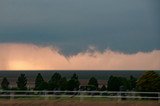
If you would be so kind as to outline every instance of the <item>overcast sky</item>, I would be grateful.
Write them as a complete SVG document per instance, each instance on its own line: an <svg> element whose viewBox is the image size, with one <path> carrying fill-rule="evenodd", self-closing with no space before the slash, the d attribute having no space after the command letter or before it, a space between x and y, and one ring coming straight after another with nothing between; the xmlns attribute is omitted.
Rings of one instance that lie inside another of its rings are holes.
<svg viewBox="0 0 160 106"><path fill-rule="evenodd" d="M64 53L68 54L77 53L86 50L90 46L95 46L99 50L103 50L109 48L113 50L120 51L128 53L134 53L140 51L151 51L156 49L160 49L160 0L0 0L0 43L29 43L42 44L53 45L59 47Z"/></svg>
<svg viewBox="0 0 160 106"><path fill-rule="evenodd" d="M68 70L107 70L160 70L160 11L160 0L0 0L0 70Z"/></svg>

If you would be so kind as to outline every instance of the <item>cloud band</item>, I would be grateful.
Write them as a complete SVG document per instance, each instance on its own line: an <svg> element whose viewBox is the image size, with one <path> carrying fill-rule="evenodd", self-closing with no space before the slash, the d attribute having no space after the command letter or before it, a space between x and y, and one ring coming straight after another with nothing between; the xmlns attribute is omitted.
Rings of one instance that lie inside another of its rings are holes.
<svg viewBox="0 0 160 106"><path fill-rule="evenodd" d="M0 47L0 70L160 70L160 50L154 50L150 52L138 52L134 54L127 54L110 50L105 50L104 52L100 52L96 50L92 50L92 52L89 50L85 52L78 53L78 54L67 57L59 52L57 48L50 46L39 46L32 44L26 44L6 43L2 44L1 42Z"/></svg>

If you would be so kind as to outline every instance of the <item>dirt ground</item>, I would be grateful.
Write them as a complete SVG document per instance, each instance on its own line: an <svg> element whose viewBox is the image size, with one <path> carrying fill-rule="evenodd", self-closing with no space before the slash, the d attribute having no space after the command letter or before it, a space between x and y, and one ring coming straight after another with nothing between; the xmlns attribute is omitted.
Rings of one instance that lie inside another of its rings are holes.
<svg viewBox="0 0 160 106"><path fill-rule="evenodd" d="M112 101L101 102L91 101L60 101L44 100L0 100L0 106L160 106L160 102L159 104L157 101L143 101L139 102L133 101L120 101L122 102Z"/></svg>

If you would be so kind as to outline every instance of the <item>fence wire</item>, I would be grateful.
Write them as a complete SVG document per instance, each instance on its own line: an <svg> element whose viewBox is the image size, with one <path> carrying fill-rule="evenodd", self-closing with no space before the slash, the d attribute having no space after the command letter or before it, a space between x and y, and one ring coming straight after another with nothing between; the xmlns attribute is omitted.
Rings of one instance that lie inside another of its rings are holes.
<svg viewBox="0 0 160 106"><path fill-rule="evenodd" d="M5 98L15 99L15 98L32 97L45 97L43 98L48 99L50 97L58 97L60 98L65 97L72 98L79 97L82 101L85 98L90 98L88 97L95 98L109 98L113 99L112 98L120 100L129 99L147 99L158 100L160 103L160 92L134 92L118 91L37 91L29 90L31 91L14 90L0 90L0 98L4 99Z"/></svg>

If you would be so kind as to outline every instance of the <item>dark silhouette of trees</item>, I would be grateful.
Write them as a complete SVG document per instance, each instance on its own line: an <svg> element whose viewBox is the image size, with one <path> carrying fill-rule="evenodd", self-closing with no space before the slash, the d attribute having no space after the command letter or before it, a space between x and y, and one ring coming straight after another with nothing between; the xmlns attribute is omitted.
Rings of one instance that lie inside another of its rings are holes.
<svg viewBox="0 0 160 106"><path fill-rule="evenodd" d="M8 90L9 88L9 83L6 77L4 77L1 83L1 86L3 90Z"/></svg>
<svg viewBox="0 0 160 106"><path fill-rule="evenodd" d="M130 77L129 81L130 85L130 89L128 90L135 90L136 86L136 83L137 79L135 77L131 76Z"/></svg>
<svg viewBox="0 0 160 106"><path fill-rule="evenodd" d="M124 91L132 89L130 87L130 80L125 77L122 77L110 76L108 81L108 85L107 90L112 91L118 91L122 89L120 88L123 88L123 92Z"/></svg>
<svg viewBox="0 0 160 106"><path fill-rule="evenodd" d="M41 74L39 72L35 80L35 90L43 90L41 87L45 88L42 86L42 85L46 84L44 82L44 80ZM43 83L44 84L42 84L42 83Z"/></svg>
<svg viewBox="0 0 160 106"><path fill-rule="evenodd" d="M52 90L59 90L60 88L61 83L60 85L61 78L61 74L60 74L56 72L55 74L54 72L54 74L51 78L48 83L48 87L50 87L47 89Z"/></svg>
<svg viewBox="0 0 160 106"><path fill-rule="evenodd" d="M19 90L26 90L27 88L26 84L27 86L27 79L25 75L26 74L21 74L18 78L17 82L17 86Z"/></svg>
<svg viewBox="0 0 160 106"><path fill-rule="evenodd" d="M39 85L37 90L48 90L48 83L44 81L39 84L41 85Z"/></svg>
<svg viewBox="0 0 160 106"><path fill-rule="evenodd" d="M69 81L68 82L67 86L68 90L73 91L74 90L78 90L79 88L80 83L78 77L78 75L77 74L73 74L73 75Z"/></svg>
<svg viewBox="0 0 160 106"><path fill-rule="evenodd" d="M108 81L108 85L107 90L110 91L119 91L120 87L122 84L120 80L119 81L118 77L110 76Z"/></svg>
<svg viewBox="0 0 160 106"><path fill-rule="evenodd" d="M134 78L136 77L130 76L129 78L123 77L110 76L107 85L107 89L105 85L104 85L100 88L98 88L98 82L96 78L95 77L91 77L88 82L88 85L84 86L80 86L85 90L96 90L107 91L105 90L112 91L117 91L121 90L123 91L130 90L134 91L133 90L145 92L160 92L160 77L156 72L152 71L147 71L149 72L145 72L139 79ZM61 77L61 74L57 73L54 73L50 80L47 82L45 82L41 74L39 73L36 78L35 81L35 90L67 90L71 91L75 90L79 90L80 82L77 74L73 74L69 81L67 81L66 77ZM15 91L18 87L18 90L27 90L27 79L25 75L26 74L21 74L18 78L16 84L17 82L17 88L14 88ZM6 77L4 77L1 83L1 88L5 90L8 90L9 88L9 82Z"/></svg>
<svg viewBox="0 0 160 106"><path fill-rule="evenodd" d="M146 72L138 79L136 87L137 91L148 92L160 92L160 77L156 72L152 71L147 71L149 72Z"/></svg>
<svg viewBox="0 0 160 106"><path fill-rule="evenodd" d="M120 81L121 82L121 86L123 89L122 88L123 91L130 90L130 83L129 79L128 79L125 77L117 77ZM121 89L120 88L120 90L121 90Z"/></svg>
<svg viewBox="0 0 160 106"><path fill-rule="evenodd" d="M65 91L63 90L67 90L67 82L68 84L66 77L62 77L64 78L61 78L60 83L60 90Z"/></svg>
<svg viewBox="0 0 160 106"><path fill-rule="evenodd" d="M90 86L90 90L97 90L98 88L98 82L96 78L95 77L91 77L89 80L88 85Z"/></svg>

